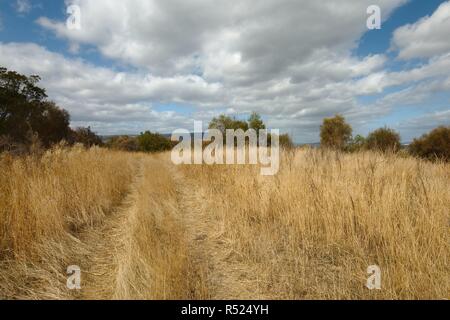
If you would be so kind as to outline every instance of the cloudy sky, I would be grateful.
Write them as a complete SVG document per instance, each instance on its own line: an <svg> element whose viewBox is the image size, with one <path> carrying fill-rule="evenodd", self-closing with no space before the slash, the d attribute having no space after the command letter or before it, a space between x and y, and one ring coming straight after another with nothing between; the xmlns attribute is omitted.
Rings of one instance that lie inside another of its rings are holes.
<svg viewBox="0 0 450 320"><path fill-rule="evenodd" d="M26 74L39 74L50 97L72 114L72 126L90 126L100 134L131 134L146 130L169 133L178 128L193 129L193 120L209 121L213 116L223 113L245 118L252 110L261 113L269 126L291 134L298 143L317 142L322 118L342 113L353 126L355 134L366 134L376 128L387 125L399 131L405 142L439 125L450 125L450 1L424 0L325 0L321 1L299 0L78 0L66 1L44 0L0 0L0 65ZM367 30L367 6L373 4L381 8L382 30ZM81 10L81 30L66 27L67 7L76 3Z"/></svg>

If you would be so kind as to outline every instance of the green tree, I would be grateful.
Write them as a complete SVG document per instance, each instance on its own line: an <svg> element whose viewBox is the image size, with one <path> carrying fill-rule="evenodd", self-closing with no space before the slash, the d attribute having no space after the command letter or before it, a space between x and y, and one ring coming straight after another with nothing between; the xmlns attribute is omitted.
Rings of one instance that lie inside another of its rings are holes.
<svg viewBox="0 0 450 320"><path fill-rule="evenodd" d="M290 135L288 134L283 134L279 136L279 145L283 148L289 150L289 149L293 149L295 145L294 144Z"/></svg>
<svg viewBox="0 0 450 320"><path fill-rule="evenodd" d="M32 125L33 131L37 132L39 138L45 147L49 147L54 144L62 140L66 140L70 139L71 134L70 123L70 117L69 113L65 110L58 107L55 103L51 102L45 102L41 104L42 112L37 115L35 121Z"/></svg>
<svg viewBox="0 0 450 320"><path fill-rule="evenodd" d="M140 151L149 152L160 152L170 150L173 146L172 142L169 139L162 135L157 133L153 133L149 131L140 134L137 138L138 145Z"/></svg>
<svg viewBox="0 0 450 320"><path fill-rule="evenodd" d="M233 119L228 116L224 115L219 115L221 116L215 117L210 121L209 125L209 129L216 129L221 131L223 135L224 134L225 134L226 129L231 129L233 121Z"/></svg>
<svg viewBox="0 0 450 320"><path fill-rule="evenodd" d="M209 129L216 129L222 132L223 138L223 142L226 143L226 130L235 130L242 129L244 132L248 130L248 123L244 121L238 120L225 115L220 115L218 118L214 117L209 124Z"/></svg>
<svg viewBox="0 0 450 320"><path fill-rule="evenodd" d="M248 127L257 131L258 133L260 129L261 130L266 129L266 126L258 113L254 112L250 115L250 116L248 120Z"/></svg>
<svg viewBox="0 0 450 320"><path fill-rule="evenodd" d="M71 142L83 144L85 147L89 148L93 146L102 146L103 142L101 138L97 134L92 131L90 127L84 128L86 127L80 127L76 129L72 132L73 137L73 141Z"/></svg>
<svg viewBox="0 0 450 320"><path fill-rule="evenodd" d="M351 139L352 133L352 129L350 125L345 121L344 117L340 115L336 115L335 117L331 118L325 118L321 127L320 138L321 136L321 145L324 147L343 150L347 145Z"/></svg>
<svg viewBox="0 0 450 320"><path fill-rule="evenodd" d="M218 117L214 117L211 121L209 125L209 129L216 129L221 131L225 138L226 131L227 129L231 129L236 130L241 129L245 131L247 131L249 127L247 122L238 120L235 119L225 115L221 115Z"/></svg>
<svg viewBox="0 0 450 320"><path fill-rule="evenodd" d="M380 128L376 130L369 134L366 140L366 147L370 150L375 150L384 152L391 151L396 152L401 148L400 136L397 132L392 129L386 127L384 128Z"/></svg>
<svg viewBox="0 0 450 320"><path fill-rule="evenodd" d="M366 142L366 138L363 136L358 134L352 139L347 148L348 151L352 152L359 151L365 148Z"/></svg>
<svg viewBox="0 0 450 320"><path fill-rule="evenodd" d="M69 126L69 115L65 110L61 109L52 102L46 100L47 96L45 90L37 86L40 78L34 75L28 77L13 71L9 71L5 68L0 68L0 136L7 136L9 140L17 144L29 144L30 136L37 136L43 145L47 147L63 139L69 139L71 132Z"/></svg>
<svg viewBox="0 0 450 320"><path fill-rule="evenodd" d="M431 160L441 159L445 161L450 161L450 126L441 126L424 135L420 139L415 139L409 147L410 153L416 156Z"/></svg>

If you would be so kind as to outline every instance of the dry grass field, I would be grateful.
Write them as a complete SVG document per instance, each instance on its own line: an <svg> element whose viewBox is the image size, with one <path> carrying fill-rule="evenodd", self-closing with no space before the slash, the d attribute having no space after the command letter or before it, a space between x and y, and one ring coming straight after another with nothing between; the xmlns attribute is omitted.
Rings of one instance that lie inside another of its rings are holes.
<svg viewBox="0 0 450 320"><path fill-rule="evenodd" d="M449 263L450 253L450 164L431 163L407 157L369 153L346 154L317 150L299 150L283 153L280 172L276 176L264 177L256 166L173 166L169 154L150 155L116 152L103 149L56 148L41 157L12 158L3 154L0 160L0 299L372 299L446 299L450 297ZM379 265L382 273L382 290L366 289L367 269L370 265ZM82 270L82 290L68 290L66 268L77 264Z"/></svg>

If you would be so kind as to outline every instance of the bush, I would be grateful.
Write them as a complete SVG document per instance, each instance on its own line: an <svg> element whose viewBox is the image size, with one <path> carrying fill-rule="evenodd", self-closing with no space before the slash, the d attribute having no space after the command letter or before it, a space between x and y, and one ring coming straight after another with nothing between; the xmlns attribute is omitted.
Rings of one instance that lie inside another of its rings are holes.
<svg viewBox="0 0 450 320"><path fill-rule="evenodd" d="M113 137L107 144L108 147L117 150L119 150L131 152L139 151L139 147L137 139L133 137L125 136L116 136L118 137Z"/></svg>
<svg viewBox="0 0 450 320"><path fill-rule="evenodd" d="M397 132L392 129L386 127L384 128L380 128L369 134L366 140L366 145L367 149L385 152L389 151L398 152L401 146L400 136Z"/></svg>
<svg viewBox="0 0 450 320"><path fill-rule="evenodd" d="M5 68L0 68L0 136L8 136L10 142L9 146L19 146L26 149L30 146L30 136L37 137L40 141L41 145L47 148L60 141L69 139L71 132L69 125L70 118L68 112L60 108L54 103L47 100L47 96L45 90L36 85L41 79L37 76L25 76L13 71L9 71Z"/></svg>
<svg viewBox="0 0 450 320"><path fill-rule="evenodd" d="M166 151L172 149L173 145L169 139L162 135L157 133L153 133L149 131L144 132L146 133L142 133L138 136L137 140L140 151L149 152L161 152Z"/></svg>
<svg viewBox="0 0 450 320"><path fill-rule="evenodd" d="M410 153L416 156L427 159L432 160L440 159L446 161L450 161L450 126L442 126L433 130L429 133L424 135L418 139L414 139L413 143L409 147Z"/></svg>
<svg viewBox="0 0 450 320"><path fill-rule="evenodd" d="M249 126L247 122L238 120L225 115L220 115L218 118L214 117L209 124L209 129L216 129L221 131L225 139L227 129L231 129L235 130L242 129L245 133L249 128Z"/></svg>
<svg viewBox="0 0 450 320"><path fill-rule="evenodd" d="M350 152L355 152L360 151L364 149L366 145L366 139L364 136L360 135L356 135L351 141L347 147L346 150Z"/></svg>
<svg viewBox="0 0 450 320"><path fill-rule="evenodd" d="M266 126L263 121L261 117L258 113L254 112L250 115L250 116L248 120L248 127L257 131L258 132L261 130L266 129Z"/></svg>
<svg viewBox="0 0 450 320"><path fill-rule="evenodd" d="M95 145L99 146L103 146L103 142L101 138L93 132L91 131L90 127L85 128L81 127L76 129L72 132L73 141L71 142L83 144L85 147L89 148Z"/></svg>
<svg viewBox="0 0 450 320"><path fill-rule="evenodd" d="M279 136L279 143L281 148L289 150L294 148L294 144L289 134L283 134Z"/></svg>
<svg viewBox="0 0 450 320"><path fill-rule="evenodd" d="M321 146L336 149L344 149L347 145L351 139L352 133L352 129L350 125L346 123L344 117L340 115L336 115L335 117L331 118L325 118L321 127L321 131L320 135L321 139Z"/></svg>

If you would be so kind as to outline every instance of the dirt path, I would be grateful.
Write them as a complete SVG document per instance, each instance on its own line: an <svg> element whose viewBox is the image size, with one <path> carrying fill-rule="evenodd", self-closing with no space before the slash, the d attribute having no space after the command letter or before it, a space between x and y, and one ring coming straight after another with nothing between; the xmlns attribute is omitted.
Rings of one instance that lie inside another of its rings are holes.
<svg viewBox="0 0 450 320"><path fill-rule="evenodd" d="M258 278L258 273L247 264L242 262L238 253L233 250L230 242L223 234L221 225L210 211L211 205L208 200L203 186L197 185L196 181L191 181L183 175L182 169L161 158L160 169L169 172L168 177L173 180L177 192L175 212L178 216L178 223L183 230L185 240L188 249L187 258L191 269L189 274L190 287L195 288L193 296L185 298L212 299L264 299L269 297L261 293ZM136 205L140 197L146 196L146 192L142 190L149 183L141 168L130 188L129 193L120 207L106 217L103 224L84 233L80 240L89 246L88 250L81 250L77 260L83 262L80 266L83 271L83 289L74 296L78 299L110 299L116 297L118 271L120 267L120 259L123 259L123 253L132 248L125 248L123 239L133 235L125 234L130 231L124 227L131 215L135 215ZM141 292L141 297L148 296ZM129 270L126 272L136 272L136 270ZM142 278L133 280L141 282ZM135 282L136 287L141 285ZM146 209L151 211L152 207Z"/></svg>
<svg viewBox="0 0 450 320"><path fill-rule="evenodd" d="M81 242L89 245L88 250L81 251L79 259L82 272L82 289L78 292L74 290L75 298L79 299L100 300L113 298L115 290L115 284L118 264L117 259L121 252L126 249L123 246L124 229L125 224L135 207L136 194L143 178L142 173L143 165L140 161L137 173L123 202L108 215L100 226L87 230L81 234Z"/></svg>
<svg viewBox="0 0 450 320"><path fill-rule="evenodd" d="M180 195L180 211L183 215L189 246L193 261L204 277L208 292L211 299L229 300L232 299L242 300L255 299L263 299L267 298L260 290L257 272L248 265L241 262L238 253L234 251L230 242L223 234L222 227L210 210L211 207L206 196L203 186L197 185L194 181L190 181L184 177L182 172L179 168L172 166L170 169L173 173Z"/></svg>

